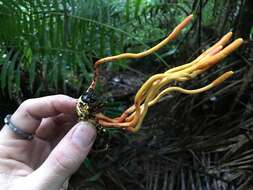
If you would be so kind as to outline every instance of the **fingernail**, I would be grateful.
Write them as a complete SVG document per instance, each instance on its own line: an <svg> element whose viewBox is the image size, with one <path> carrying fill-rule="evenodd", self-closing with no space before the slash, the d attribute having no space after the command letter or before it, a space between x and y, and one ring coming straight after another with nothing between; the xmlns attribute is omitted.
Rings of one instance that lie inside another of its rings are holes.
<svg viewBox="0 0 253 190"><path fill-rule="evenodd" d="M73 142L82 147L86 147L90 145L95 141L96 135L96 131L94 127L90 123L86 122L79 122L76 126L76 128L73 133L72 138Z"/></svg>

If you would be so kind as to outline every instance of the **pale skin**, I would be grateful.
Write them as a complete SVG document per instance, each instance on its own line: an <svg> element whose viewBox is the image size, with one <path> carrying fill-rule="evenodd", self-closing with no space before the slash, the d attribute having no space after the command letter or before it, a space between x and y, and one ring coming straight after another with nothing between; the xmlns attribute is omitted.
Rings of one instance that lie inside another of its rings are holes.
<svg viewBox="0 0 253 190"><path fill-rule="evenodd" d="M76 99L63 95L56 95L28 100L21 104L20 106L12 116L11 121L18 127L27 132L35 134L34 139L30 141L23 139L10 130L8 127L4 126L0 133L0 185L1 189L12 190L24 189L29 190L52 190L67 189L67 181L72 174L76 171L88 154L96 137L96 130L90 123L84 122L77 123L74 111L76 104Z"/></svg>

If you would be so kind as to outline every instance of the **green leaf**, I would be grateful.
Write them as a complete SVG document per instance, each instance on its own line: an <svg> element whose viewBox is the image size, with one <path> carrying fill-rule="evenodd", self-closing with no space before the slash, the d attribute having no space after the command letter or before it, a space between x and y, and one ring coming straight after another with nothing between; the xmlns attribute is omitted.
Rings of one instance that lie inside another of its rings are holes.
<svg viewBox="0 0 253 190"><path fill-rule="evenodd" d="M135 14L134 12L135 17L139 17L138 16L141 6L143 0L135 0Z"/></svg>
<svg viewBox="0 0 253 190"><path fill-rule="evenodd" d="M130 16L130 0L126 0L125 7L125 16L126 14L125 18L126 16L126 20L128 23Z"/></svg>
<svg viewBox="0 0 253 190"><path fill-rule="evenodd" d="M4 93L5 88L7 85L7 76L9 67L11 63L10 58L14 51L14 49L11 49L7 54L5 58L4 57L5 61L4 60L3 65L1 71L1 89Z"/></svg>
<svg viewBox="0 0 253 190"><path fill-rule="evenodd" d="M33 56L32 59L29 69L29 82L30 90L33 91L33 85L35 80L36 72L37 58L36 56Z"/></svg>
<svg viewBox="0 0 253 190"><path fill-rule="evenodd" d="M49 29L49 38L50 42L51 46L50 44L51 47L55 47L57 43L56 42L57 38L56 40L55 31L55 23L56 25L55 21L55 17L54 17L50 15L49 17L49 21L48 25Z"/></svg>
<svg viewBox="0 0 253 190"><path fill-rule="evenodd" d="M100 41L99 39L100 45L100 55L99 53L100 57L103 57L104 56L105 48L105 28L104 27L100 27L100 32L99 30L100 36Z"/></svg>

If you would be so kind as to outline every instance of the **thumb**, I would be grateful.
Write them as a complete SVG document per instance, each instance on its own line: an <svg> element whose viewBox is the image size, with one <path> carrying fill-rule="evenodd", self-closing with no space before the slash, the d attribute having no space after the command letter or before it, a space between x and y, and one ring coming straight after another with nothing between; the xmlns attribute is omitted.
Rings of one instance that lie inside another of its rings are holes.
<svg viewBox="0 0 253 190"><path fill-rule="evenodd" d="M90 150L95 140L96 135L96 131L94 127L90 123L86 122L80 122L74 126L65 136L54 149L50 154L43 164L28 177L30 182L30 180L35 181L38 190L41 189L60 189L60 188L68 177L76 171L86 157ZM34 189L34 183L33 186Z"/></svg>

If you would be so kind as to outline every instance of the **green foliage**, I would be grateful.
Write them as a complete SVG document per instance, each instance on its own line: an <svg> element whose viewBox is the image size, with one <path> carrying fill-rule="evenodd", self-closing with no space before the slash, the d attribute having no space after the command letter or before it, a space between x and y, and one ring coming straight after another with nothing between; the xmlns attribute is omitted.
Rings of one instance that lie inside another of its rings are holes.
<svg viewBox="0 0 253 190"><path fill-rule="evenodd" d="M149 47L143 41L145 40L144 36L136 36L134 31L138 33L134 27L129 27L133 21L133 18L138 16L141 7L142 1L137 0L129 7L128 11L136 13L127 16L131 21L127 22L123 6L119 6L115 1L106 2L101 0L88 1L84 0L80 1L71 0L57 1L40 0L32 1L23 1L25 0L13 1L6 0L1 2L0 11L0 22L1 26L5 26L0 33L0 40L2 52L7 55L3 64L1 86L2 92L8 92L11 97L22 96L21 88L17 88L17 92L13 93L11 85L15 82L13 77L8 74L19 73L26 76L20 80L26 83L24 91L28 91L31 96L49 93L55 93L61 90L66 93L70 87L78 90L83 90L90 81L92 76L92 70L93 58L98 58L123 52L126 41L129 43L136 41L145 47ZM25 78L29 78L28 82Z"/></svg>
<svg viewBox="0 0 253 190"><path fill-rule="evenodd" d="M74 90L76 94L85 89L90 82L92 77L92 66L95 59L110 55L118 54L126 51L131 52L139 52L155 44L163 38L186 16L191 13L190 4L184 1L176 3L167 3L162 1L134 0L118 1L112 0L108 1L98 0L64 0L60 1L38 0L20 0L16 1L2 0L0 3L0 23L3 27L0 33L0 40L2 52L8 55L4 63L8 64L10 60L16 61L11 68L6 64L3 68L4 75L6 72L6 68L13 69L12 73L20 73L21 81L23 81L23 86L17 88L15 92L11 91L11 87L7 88L7 83L3 75L1 82L2 92L14 99L18 96L23 97L38 96L44 94L61 92L68 93ZM115 70L123 68L127 69L126 62L118 62L120 63L108 64L109 68ZM161 63L168 67L168 63L157 53L155 55ZM18 60L12 60L15 52L19 52ZM9 78L9 83L15 83L14 78ZM171 46L167 48L175 48L175 46Z"/></svg>

